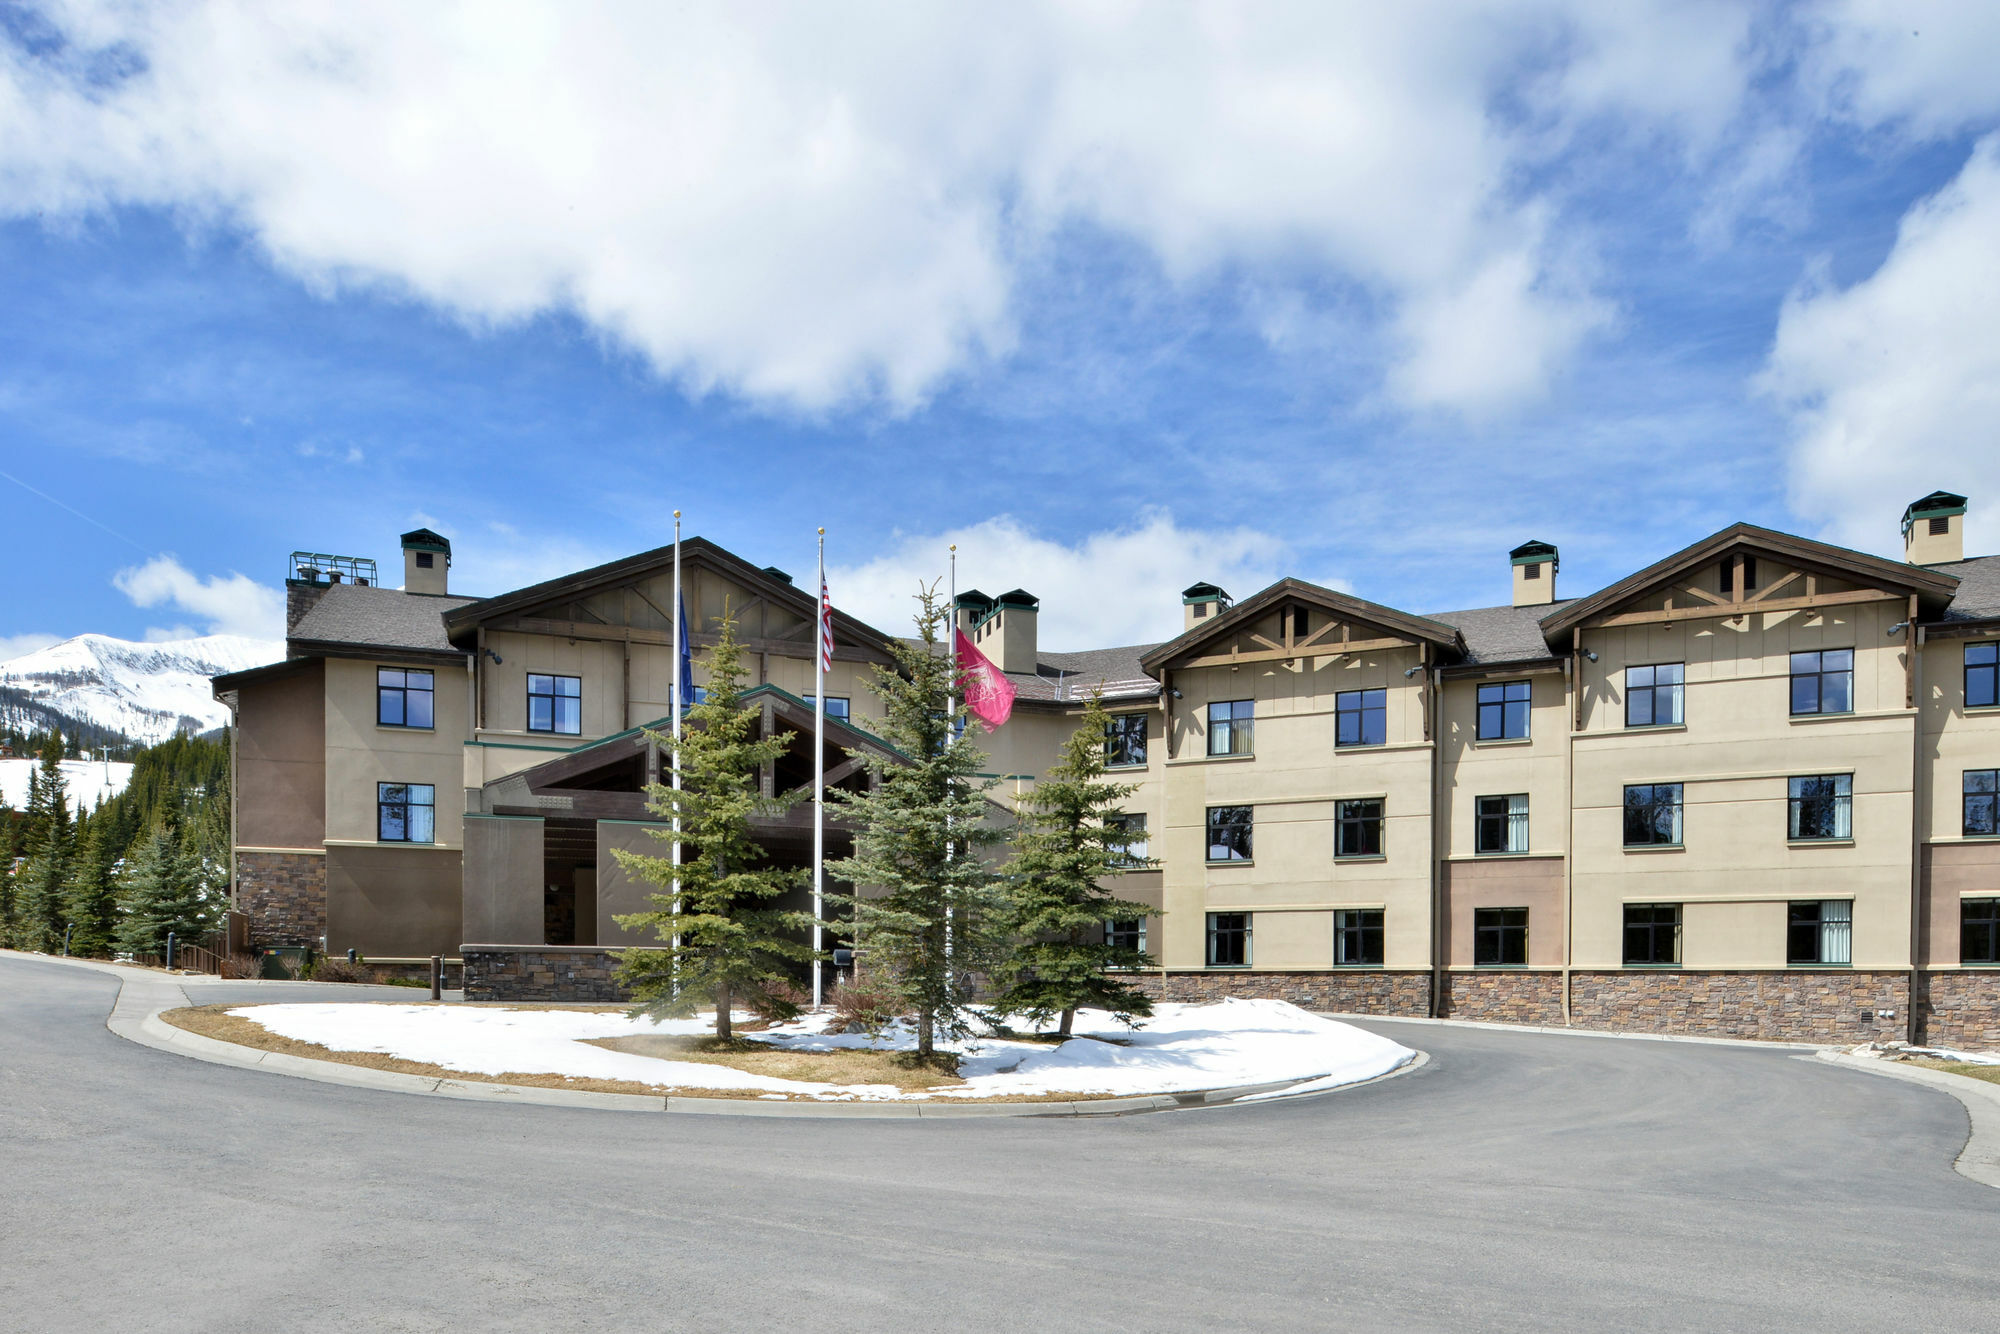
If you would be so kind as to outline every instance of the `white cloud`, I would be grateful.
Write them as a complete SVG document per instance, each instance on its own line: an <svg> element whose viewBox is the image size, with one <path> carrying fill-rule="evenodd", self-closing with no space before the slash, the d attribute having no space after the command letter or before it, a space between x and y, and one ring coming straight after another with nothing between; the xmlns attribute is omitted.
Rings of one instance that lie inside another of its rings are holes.
<svg viewBox="0 0 2000 1334"><path fill-rule="evenodd" d="M2000 292L2000 134L1981 141L1954 182L1910 210L1902 220L1894 249L1875 273L1845 289L1808 287L1794 294L1783 310L1763 385L1791 415L1795 430L1793 503L1800 513L1821 519L1834 539L1879 552L1899 550L1895 520L1906 503L1936 489L1962 492L1975 502L1967 518L1968 555L2000 549Z"/></svg>
<svg viewBox="0 0 2000 1334"><path fill-rule="evenodd" d="M1812 19L1817 37L1804 62L1804 78L1826 110L1870 127L1894 125L1919 138L1952 133L2000 115L2000 81L1994 78L1996 52L2000 52L2000 5L1964 0L1837 0L1822 7Z"/></svg>
<svg viewBox="0 0 2000 1334"><path fill-rule="evenodd" d="M1247 529L1219 531L1181 528L1168 514L1154 513L1136 527L1092 533L1072 545L1038 536L1007 515L935 535L900 535L889 551L857 566L830 566L827 581L836 606L892 635L910 634L919 584L937 583L940 597L948 595L949 545L958 544L958 591L977 589L994 596L1020 587L1039 598L1038 641L1043 650L1066 651L1160 641L1181 633L1183 613L1176 591L1197 582L1214 582L1242 598L1287 573L1288 547L1273 536Z"/></svg>
<svg viewBox="0 0 2000 1334"><path fill-rule="evenodd" d="M38 633L24 633L10 636L0 636L0 663L4 663L48 647L61 641L58 636Z"/></svg>
<svg viewBox="0 0 2000 1334"><path fill-rule="evenodd" d="M557 3L198 3L147 6L76 1L47 11L70 46L48 57L0 39L0 213L59 218L136 203L251 235L281 268L324 290L375 285L431 303L477 325L565 310L697 392L715 389L806 411L862 402L909 408L962 368L1006 353L1015 338L1012 290L1020 258L1077 222L1139 242L1175 281L1239 272L1281 282L1350 282L1387 312L1388 390L1406 404L1488 411L1535 397L1607 313L1578 275L1586 238L1551 243L1550 202L1524 183L1553 143L1609 116L1635 121L1652 137L1701 155L1734 119L1750 78L1737 8L1586 0L1378 5L1043 3L996 8L907 6L683 7ZM1494 103L1520 74L1554 63L1516 118ZM136 72L109 81L110 51Z"/></svg>
<svg viewBox="0 0 2000 1334"><path fill-rule="evenodd" d="M235 635L281 641L285 632L285 606L283 593L238 573L201 579L170 555L161 555L140 566L123 569L113 578L114 586L140 608L169 606L205 622L206 628L199 633ZM147 630L146 639L154 642L192 637L198 632L184 624Z"/></svg>

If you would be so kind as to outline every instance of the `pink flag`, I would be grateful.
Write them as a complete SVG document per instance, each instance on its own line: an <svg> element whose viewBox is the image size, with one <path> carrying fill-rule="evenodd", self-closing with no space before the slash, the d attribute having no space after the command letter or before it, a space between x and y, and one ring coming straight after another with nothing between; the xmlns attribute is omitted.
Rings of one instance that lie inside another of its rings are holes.
<svg viewBox="0 0 2000 1334"><path fill-rule="evenodd" d="M822 673L830 672L832 668L834 646L833 623L833 611L826 582L822 576L820 601L819 666Z"/></svg>
<svg viewBox="0 0 2000 1334"><path fill-rule="evenodd" d="M1015 685L958 630L954 630L959 671L964 684L967 707L992 731L1008 721L1016 694Z"/></svg>

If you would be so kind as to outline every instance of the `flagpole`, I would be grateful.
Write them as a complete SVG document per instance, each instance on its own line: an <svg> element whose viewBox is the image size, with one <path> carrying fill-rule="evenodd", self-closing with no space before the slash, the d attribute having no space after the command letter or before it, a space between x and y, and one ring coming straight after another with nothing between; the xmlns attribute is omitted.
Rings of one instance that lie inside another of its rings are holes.
<svg viewBox="0 0 2000 1334"><path fill-rule="evenodd" d="M819 527L818 534L819 607L816 612L815 645L814 817L813 848L812 1006L816 1011L822 1005L823 969L821 965L824 843L824 739L828 606L824 553L824 527Z"/></svg>
<svg viewBox="0 0 2000 1334"><path fill-rule="evenodd" d="M949 671L946 746L952 745L955 736L957 699L956 692L958 665L957 642L959 632L956 602L956 543L949 545L949 593ZM945 954L948 972L953 956L953 910L947 889L945 923ZM954 858L955 846L948 838L946 853L948 862ZM947 828L950 829L951 817L947 814Z"/></svg>
<svg viewBox="0 0 2000 1334"><path fill-rule="evenodd" d="M681 628L684 617L682 609L681 532L681 511L674 510L673 648L672 729L672 772L673 806L671 859L673 872L671 913L677 919L681 910L681 891L679 871L682 861L680 799L682 780L679 751L682 734L682 719L687 703L682 697L682 659L685 648L682 642ZM678 951L681 943L677 927L672 935L674 981L673 992L678 995Z"/></svg>

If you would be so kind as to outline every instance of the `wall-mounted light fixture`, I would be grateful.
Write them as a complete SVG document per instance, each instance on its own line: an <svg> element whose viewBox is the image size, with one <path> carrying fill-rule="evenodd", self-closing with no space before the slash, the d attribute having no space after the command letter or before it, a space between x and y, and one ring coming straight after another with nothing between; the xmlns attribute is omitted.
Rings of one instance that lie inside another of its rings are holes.
<svg viewBox="0 0 2000 1334"><path fill-rule="evenodd" d="M1582 653L1585 658L1594 663L1599 660L1599 656L1595 651L1583 648Z"/></svg>
<svg viewBox="0 0 2000 1334"><path fill-rule="evenodd" d="M485 648L480 651L491 659L496 666L502 664L502 658L496 652L489 648Z"/></svg>
<svg viewBox="0 0 2000 1334"><path fill-rule="evenodd" d="M1895 624L1888 628L1885 633L1885 637L1894 637L1900 633L1908 629L1910 622L1906 620Z"/></svg>

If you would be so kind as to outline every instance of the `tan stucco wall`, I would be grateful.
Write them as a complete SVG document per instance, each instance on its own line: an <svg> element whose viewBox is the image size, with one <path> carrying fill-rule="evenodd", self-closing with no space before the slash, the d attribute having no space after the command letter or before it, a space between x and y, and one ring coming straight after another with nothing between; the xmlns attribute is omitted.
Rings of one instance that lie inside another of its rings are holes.
<svg viewBox="0 0 2000 1334"><path fill-rule="evenodd" d="M463 861L462 927L466 943L497 944L540 943L544 936L544 821L533 817L469 816L465 821L467 840Z"/></svg>
<svg viewBox="0 0 2000 1334"><path fill-rule="evenodd" d="M236 742L237 844L246 847L281 848L318 848L327 832L324 668L313 661L288 674L240 688Z"/></svg>
<svg viewBox="0 0 2000 1334"><path fill-rule="evenodd" d="M659 891L653 884L629 873L613 853L619 849L654 857L671 856L671 845L652 836L650 831L664 826L626 822L600 821L597 827L598 854L595 875L595 908L597 927L597 943L607 945L644 945L656 943L657 933L648 930L630 931L616 924L615 916L654 911L650 896Z"/></svg>
<svg viewBox="0 0 2000 1334"><path fill-rule="evenodd" d="M461 860L458 851L438 848L333 846L327 852L327 949L336 954L352 948L370 957L425 957L433 954L456 955L461 942Z"/></svg>
<svg viewBox="0 0 2000 1334"><path fill-rule="evenodd" d="M1963 838L1963 774L1968 769L2000 769L2000 708L1985 708L1968 712L1965 706L1964 673L1964 647L1970 643L1992 644L1992 638L1929 640L1922 651L1920 762L1923 766L1927 803L1921 819L1924 841L1938 843L1957 842Z"/></svg>
<svg viewBox="0 0 2000 1334"><path fill-rule="evenodd" d="M463 781L463 746L468 717L463 669L435 667L434 729L386 727L377 724L377 667L403 664L366 660L328 659L325 670L326 836L330 843L377 845L377 784L383 782L429 784L435 788L435 847L462 847Z"/></svg>
<svg viewBox="0 0 2000 1334"><path fill-rule="evenodd" d="M1449 862L1445 867L1443 892L1448 942L1447 965L1454 967L1475 966L1474 935L1475 913L1478 908L1520 907L1528 909L1528 966L1561 966L1564 929L1562 910L1562 860L1558 857L1495 856Z"/></svg>
<svg viewBox="0 0 2000 1334"><path fill-rule="evenodd" d="M1529 853L1560 856L1566 852L1568 704L1565 676L1558 671L1445 679L1441 693L1441 755L1445 771L1441 816L1446 823L1446 856L1475 856L1477 797L1529 794ZM1521 680L1531 683L1528 740L1477 740L1478 686Z"/></svg>
<svg viewBox="0 0 2000 1334"><path fill-rule="evenodd" d="M1953 968L1961 963L1961 899L2000 897L2000 840L1961 840L1924 847L1924 900L1919 932L1922 965Z"/></svg>
<svg viewBox="0 0 2000 1334"><path fill-rule="evenodd" d="M1691 967L1755 959L1784 965L1783 905L1790 900L1853 898L1855 968L1908 967L1914 712L1906 708L1902 641L1884 633L1907 613L1903 603L1874 603L1745 618L1741 626L1718 620L1586 631L1582 641L1600 660L1583 662L1584 728L1575 740L1576 790L1574 869L1575 963L1586 968L1618 967L1622 957L1622 907L1629 902L1683 903L1683 964ZM1850 844L1790 845L1787 840L1788 779L1793 775L1852 774L1855 837ZM1818 648L1855 649L1855 712L1794 720L1789 713L1789 653ZM1626 851L1621 808L1626 783L1679 782L1685 787L1682 849ZM1627 665L1685 662L1684 727L1628 730L1623 725L1623 670ZM1776 904L1775 910L1696 910L1691 904L1726 899Z"/></svg>
<svg viewBox="0 0 2000 1334"><path fill-rule="evenodd" d="M1333 955L1331 909L1375 906L1384 909L1385 959L1388 968L1427 968L1431 955L1431 744L1424 739L1423 686L1403 673L1420 661L1413 647L1285 663L1179 670L1170 679L1183 698L1173 701L1174 742L1163 778L1164 828L1154 835L1155 853L1165 859L1165 916L1158 949L1171 969L1204 967L1207 912L1252 911L1254 967L1331 967ZM1379 796L1384 800L1384 857L1370 860L1335 860L1336 801ZM1335 695L1342 690L1385 689L1387 745L1336 750ZM1249 758L1205 756L1207 703L1246 698L1256 700L1255 756ZM1248 864L1206 865L1206 808L1223 804L1254 807L1253 861ZM1250 628L1267 635L1279 633L1275 611L1267 624ZM1356 625L1355 639L1379 637L1379 631Z"/></svg>

